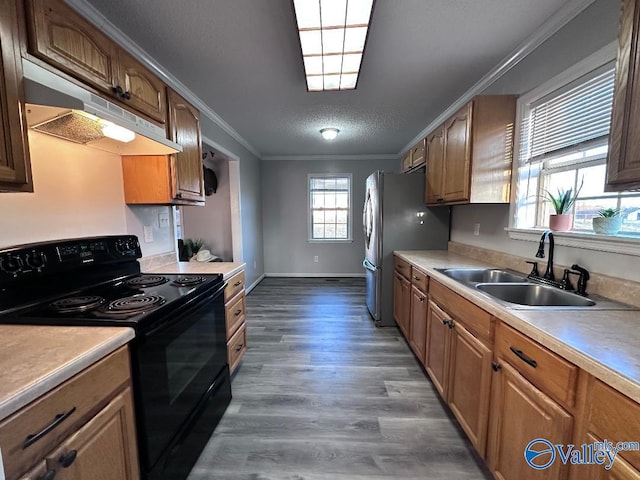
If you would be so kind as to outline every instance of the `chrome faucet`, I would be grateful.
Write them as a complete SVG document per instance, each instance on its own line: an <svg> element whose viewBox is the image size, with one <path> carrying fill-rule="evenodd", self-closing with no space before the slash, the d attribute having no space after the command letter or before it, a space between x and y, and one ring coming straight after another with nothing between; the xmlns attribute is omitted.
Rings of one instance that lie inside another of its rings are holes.
<svg viewBox="0 0 640 480"><path fill-rule="evenodd" d="M544 279L555 280L553 269L554 245L554 240L553 233L548 230L543 233L540 242L538 250L535 256L538 258L544 258L545 256L544 249L546 237L550 238L549 239L549 244L548 261L546 270L543 276Z"/></svg>

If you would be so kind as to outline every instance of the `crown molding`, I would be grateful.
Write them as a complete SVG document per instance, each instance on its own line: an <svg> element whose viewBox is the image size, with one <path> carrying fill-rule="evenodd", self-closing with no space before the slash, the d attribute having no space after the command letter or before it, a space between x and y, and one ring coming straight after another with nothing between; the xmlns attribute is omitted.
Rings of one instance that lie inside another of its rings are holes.
<svg viewBox="0 0 640 480"><path fill-rule="evenodd" d="M437 128L476 96L480 94L530 54L543 43L593 3L596 0L570 0L565 4L534 33L505 57L491 70L437 117L402 149L398 154L399 157Z"/></svg>
<svg viewBox="0 0 640 480"><path fill-rule="evenodd" d="M263 156L262 161L326 161L330 160L337 161L351 161L358 160L356 161L369 160L367 161L376 160L400 160L397 154L360 154L356 155L296 155L274 156Z"/></svg>
<svg viewBox="0 0 640 480"><path fill-rule="evenodd" d="M85 0L64 0L70 5L103 32L163 80L168 86L177 91L196 107L202 113L260 160L261 156L256 149L212 109L152 57L129 37L120 30L106 17L92 5Z"/></svg>

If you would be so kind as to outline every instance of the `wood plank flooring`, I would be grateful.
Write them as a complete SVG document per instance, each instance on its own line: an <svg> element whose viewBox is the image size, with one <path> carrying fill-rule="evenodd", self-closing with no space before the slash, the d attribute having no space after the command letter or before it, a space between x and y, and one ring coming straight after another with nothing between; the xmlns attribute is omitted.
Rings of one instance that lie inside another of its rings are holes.
<svg viewBox="0 0 640 480"><path fill-rule="evenodd" d="M431 384L398 330L394 328L375 328L365 306L364 279L332 279L266 278L247 297L247 334L249 347L232 382L233 400L187 480L280 480L355 480L420 479L474 480L491 478L459 428L447 413Z"/></svg>

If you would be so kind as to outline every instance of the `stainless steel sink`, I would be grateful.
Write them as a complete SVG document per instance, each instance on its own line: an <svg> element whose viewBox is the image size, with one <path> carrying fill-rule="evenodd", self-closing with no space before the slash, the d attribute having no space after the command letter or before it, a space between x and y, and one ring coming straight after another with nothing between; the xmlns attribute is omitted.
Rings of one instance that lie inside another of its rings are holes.
<svg viewBox="0 0 640 480"><path fill-rule="evenodd" d="M555 307L591 307L597 304L595 301L563 290L548 286L530 283L522 284L511 284L481 283L476 285L476 288L498 299L511 304L530 306Z"/></svg>
<svg viewBox="0 0 640 480"><path fill-rule="evenodd" d="M475 268L447 268L443 269L436 269L445 275L457 281L469 283L508 283L519 282L517 283L527 282L526 276L499 269Z"/></svg>

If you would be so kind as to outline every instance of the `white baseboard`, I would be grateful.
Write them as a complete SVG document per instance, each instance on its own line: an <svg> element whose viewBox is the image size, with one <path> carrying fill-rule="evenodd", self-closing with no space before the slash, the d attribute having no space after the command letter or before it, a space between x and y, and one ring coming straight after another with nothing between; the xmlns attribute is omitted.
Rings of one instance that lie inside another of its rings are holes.
<svg viewBox="0 0 640 480"><path fill-rule="evenodd" d="M319 273L313 272L315 273L265 273L265 277L298 277L305 278L303 277L312 278L354 278L352 277L364 278L366 274L362 273Z"/></svg>
<svg viewBox="0 0 640 480"><path fill-rule="evenodd" d="M245 294L249 294L265 277L265 276L263 273L256 281L245 289Z"/></svg>

